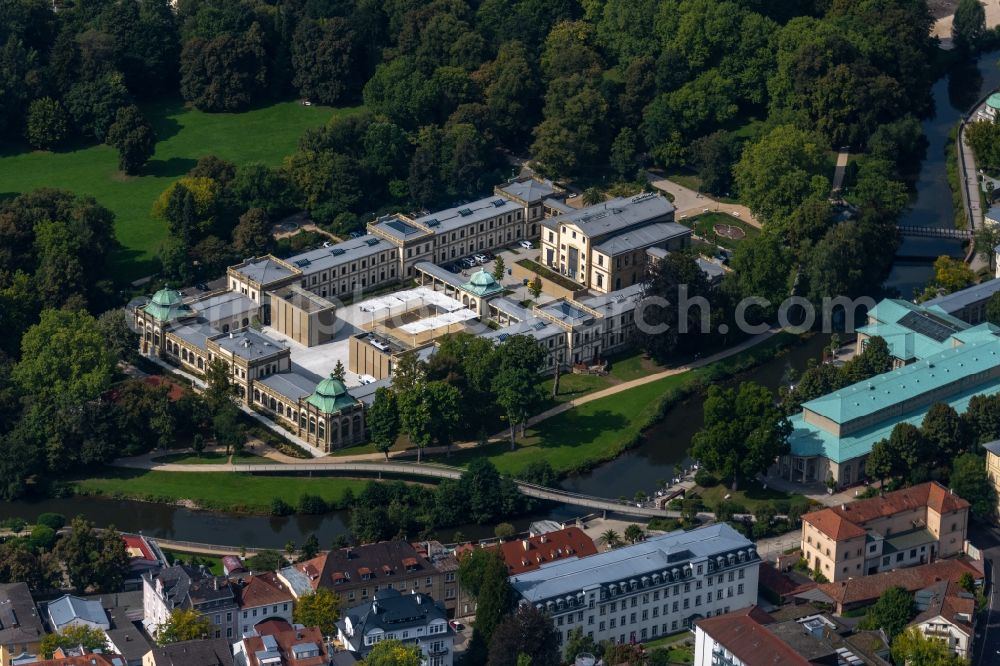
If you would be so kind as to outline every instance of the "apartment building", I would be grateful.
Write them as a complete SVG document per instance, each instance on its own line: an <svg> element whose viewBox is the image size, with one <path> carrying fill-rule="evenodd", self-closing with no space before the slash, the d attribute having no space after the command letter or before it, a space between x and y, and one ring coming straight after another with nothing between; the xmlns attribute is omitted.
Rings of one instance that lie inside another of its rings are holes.
<svg viewBox="0 0 1000 666"><path fill-rule="evenodd" d="M325 552L313 559L284 568L278 572L279 578L291 591L296 598L322 587L329 589L339 596L342 611L361 602L368 602L379 590L395 590L405 592L419 591L442 601L451 616L455 611L459 597L457 569L440 570L411 544L403 541L385 541Z"/></svg>
<svg viewBox="0 0 1000 666"><path fill-rule="evenodd" d="M811 568L819 571L830 581L837 581L930 562L939 558L955 556L964 552L969 506L967 501L950 492L937 482L929 482L876 497L811 512L803 516L801 544L803 556Z"/></svg>
<svg viewBox="0 0 1000 666"><path fill-rule="evenodd" d="M644 277L649 256L647 252L651 247L671 251L689 246L692 233L689 228L674 223L674 206L664 197L649 193L629 198L619 198L543 220L540 261L545 265L588 288L605 293L640 283Z"/></svg>
<svg viewBox="0 0 1000 666"><path fill-rule="evenodd" d="M511 585L522 600L551 615L562 643L571 630L579 629L596 641L611 640L620 643L646 641L690 628L698 618L714 616L750 606L756 602L760 559L753 543L724 523L687 531L675 531L629 546L582 558L556 561L533 571L510 577Z"/></svg>
<svg viewBox="0 0 1000 666"><path fill-rule="evenodd" d="M383 589L374 594L373 599L349 608L337 622L338 640L363 657L367 655L375 645L384 640L399 640L405 644L418 646L423 657L422 663L428 666L452 666L454 633L449 626L444 606L428 595L419 592L403 593L394 589Z"/></svg>

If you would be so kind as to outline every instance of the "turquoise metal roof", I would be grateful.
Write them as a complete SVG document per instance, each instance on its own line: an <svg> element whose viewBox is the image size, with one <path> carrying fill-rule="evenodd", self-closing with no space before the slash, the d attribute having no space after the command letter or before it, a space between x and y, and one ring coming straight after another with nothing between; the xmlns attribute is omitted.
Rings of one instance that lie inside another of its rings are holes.
<svg viewBox="0 0 1000 666"><path fill-rule="evenodd" d="M920 396L946 387L963 377L1000 366L1000 341L995 339L978 341L943 351L927 358L855 384L803 404L803 408L830 419L839 424L845 424L893 406L900 406Z"/></svg>
<svg viewBox="0 0 1000 666"><path fill-rule="evenodd" d="M888 345L890 354L894 357L907 362L917 359L924 359L952 347L952 343L948 341L942 343L918 334L897 324L892 323L888 324L875 324L859 327L857 332L872 337L882 337Z"/></svg>
<svg viewBox="0 0 1000 666"><path fill-rule="evenodd" d="M811 424L803 422L801 413L790 418L793 430L789 438L791 455L807 457L812 456L822 456L839 463L869 454L875 442L888 438L896 424L906 422L916 426L921 424L928 408L924 407L881 422L875 426L842 437L838 437ZM951 406L959 413L966 411L969 402L974 395L988 395L1000 393L1000 379L993 381L940 401Z"/></svg>

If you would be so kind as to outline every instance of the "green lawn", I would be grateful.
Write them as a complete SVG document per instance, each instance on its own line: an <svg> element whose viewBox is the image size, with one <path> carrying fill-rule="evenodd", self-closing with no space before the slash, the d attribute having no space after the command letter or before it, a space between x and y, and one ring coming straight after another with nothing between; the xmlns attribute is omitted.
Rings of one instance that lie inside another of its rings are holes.
<svg viewBox="0 0 1000 666"><path fill-rule="evenodd" d="M763 489L756 480L743 480L739 485L739 489L734 491L729 489L726 485L721 484L708 488L697 487L696 491L701 497L705 505L712 507L717 506L727 495L731 495L730 500L743 506L748 511L753 513L757 507L775 500L788 500L791 496L784 492L769 488Z"/></svg>
<svg viewBox="0 0 1000 666"><path fill-rule="evenodd" d="M509 443L501 442L453 453L450 457L434 456L433 461L462 466L485 454L501 472L516 474L533 462L547 460L557 473L567 473L580 470L614 458L628 448L658 413L660 400L670 391L682 387L687 381L687 373L669 377L581 405L544 421L536 428L528 428L525 439L519 440L515 451L510 451Z"/></svg>
<svg viewBox="0 0 1000 666"><path fill-rule="evenodd" d="M643 643L644 648L648 650L660 649L666 647L683 640L683 639L691 637L691 633L687 631L683 631L672 635L661 638L648 642Z"/></svg>
<svg viewBox="0 0 1000 666"><path fill-rule="evenodd" d="M110 469L100 475L73 481L76 492L86 495L100 495L115 498L125 498L174 504L180 500L189 500L201 508L240 512L269 513L272 498L278 497L295 506L303 493L318 495L331 504L340 503L347 488L357 493L365 486L367 480L325 477L256 476L232 473L165 472L123 469Z"/></svg>
<svg viewBox="0 0 1000 666"><path fill-rule="evenodd" d="M547 460L558 474L582 471L616 457L635 443L643 431L655 421L664 402L672 402L693 391L751 368L773 357L799 338L793 334L781 333L758 345L728 358L694 370L667 377L583 404L545 420L536 427L528 429L525 438L519 440L513 452L508 441L495 442L486 446L454 452L449 458L443 455L425 456L427 460L460 466L467 465L471 460L485 456L493 462L501 472L516 474L533 462ZM625 361L626 368L639 368L649 360Z"/></svg>
<svg viewBox="0 0 1000 666"><path fill-rule="evenodd" d="M159 141L154 155L141 176L125 177L117 171L117 152L109 146L99 145L59 152L31 151L23 147L0 149L0 196L28 191L42 186L57 187L92 196L116 214L116 235L122 247L114 256L114 275L131 281L155 271L157 249L166 236L165 224L150 218L150 209L155 199L172 181L186 173L200 157L212 154L239 164L254 162L279 165L283 157L293 152L299 138L307 128L323 125L334 113L351 113L356 109L336 109L320 106L305 107L294 101L280 103L242 113L207 113L185 108L179 100L167 100L145 106L143 110L156 130Z"/></svg>
<svg viewBox="0 0 1000 666"><path fill-rule="evenodd" d="M224 571L221 557L214 556L167 549L162 549L164 554L168 559L173 558L174 563L180 561L190 564L193 558L198 564L204 564L213 575L220 576L224 575Z"/></svg>
<svg viewBox="0 0 1000 666"><path fill-rule="evenodd" d="M739 219L724 213L710 212L682 220L683 224L692 228L696 234L707 240L727 248L733 249L743 241L726 238L718 235L714 230L715 225L733 225L743 230L747 239L759 234L759 230L745 222Z"/></svg>

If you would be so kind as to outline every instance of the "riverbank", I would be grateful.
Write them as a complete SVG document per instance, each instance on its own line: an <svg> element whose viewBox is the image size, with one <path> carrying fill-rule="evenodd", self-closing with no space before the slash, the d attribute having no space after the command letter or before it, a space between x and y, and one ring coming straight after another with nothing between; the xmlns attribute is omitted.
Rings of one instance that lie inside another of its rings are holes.
<svg viewBox="0 0 1000 666"><path fill-rule="evenodd" d="M345 508L351 496L358 493L369 481L362 479L329 477L317 478L301 477L291 481L288 477L251 475L223 472L207 476L203 473L111 468L97 475L70 481L69 485L77 495L132 500L181 506L186 508L266 515L271 514L272 500L279 499L296 508L303 494L320 496L330 508Z"/></svg>
<svg viewBox="0 0 1000 666"><path fill-rule="evenodd" d="M793 334L781 332L758 344L727 358L575 405L529 427L512 452L509 441L501 441L444 455L425 456L429 460L459 466L467 465L471 460L485 456L503 473L518 475L534 464L547 462L559 477L580 474L616 458L640 442L643 432L653 426L674 406L710 385L747 371L785 352L802 338Z"/></svg>

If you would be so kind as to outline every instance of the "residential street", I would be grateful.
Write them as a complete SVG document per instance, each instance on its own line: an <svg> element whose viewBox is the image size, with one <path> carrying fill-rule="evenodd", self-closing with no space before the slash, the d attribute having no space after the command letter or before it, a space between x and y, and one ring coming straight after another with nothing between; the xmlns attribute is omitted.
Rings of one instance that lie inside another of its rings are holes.
<svg viewBox="0 0 1000 666"><path fill-rule="evenodd" d="M985 528L970 523L969 530L969 537L973 544L981 549L985 566L989 609L981 613L976 629L977 633L976 647L971 663L975 666L984 666L1000 663L1000 598L995 581L996 566L1000 560L1000 529L995 527Z"/></svg>

